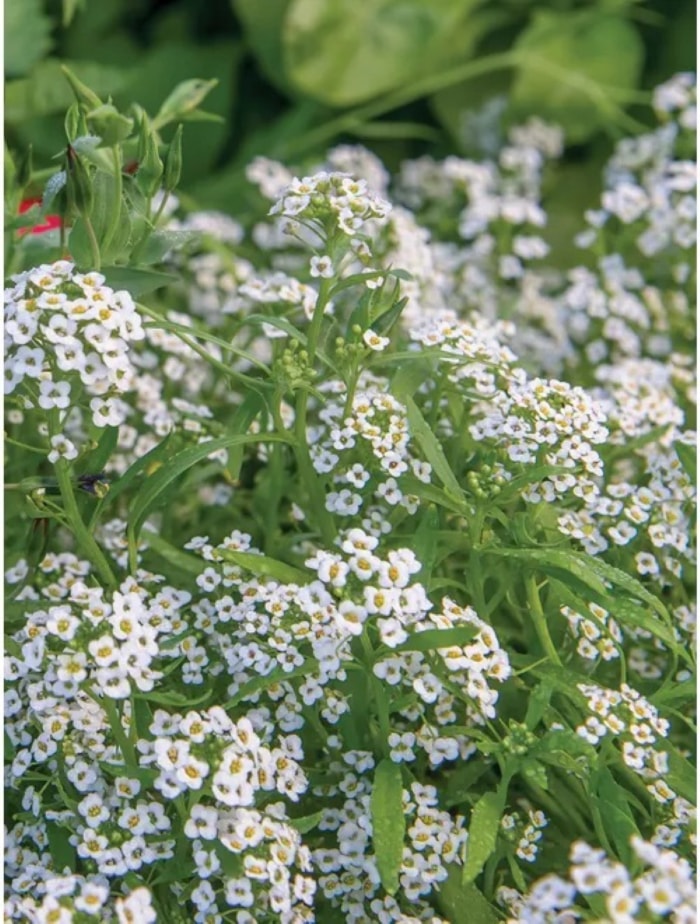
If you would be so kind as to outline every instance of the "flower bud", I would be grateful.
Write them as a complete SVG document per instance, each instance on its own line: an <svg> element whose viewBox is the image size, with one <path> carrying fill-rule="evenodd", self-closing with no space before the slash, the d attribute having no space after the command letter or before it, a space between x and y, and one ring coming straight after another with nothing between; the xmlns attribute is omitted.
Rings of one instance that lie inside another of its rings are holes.
<svg viewBox="0 0 700 924"><path fill-rule="evenodd" d="M176 188L180 178L182 166L182 125L178 125L177 129L166 154L165 160L163 185L166 192L171 192Z"/></svg>
<svg viewBox="0 0 700 924"><path fill-rule="evenodd" d="M123 115L111 104L105 104L98 107L87 114L87 119L91 124L94 131L102 140L104 146L111 147L122 142L130 135L133 128L133 120Z"/></svg>
<svg viewBox="0 0 700 924"><path fill-rule="evenodd" d="M159 187L163 171L163 164L159 154L156 136L148 121L147 117L144 112L139 121L138 148L138 167L136 175L136 181L143 194L151 198Z"/></svg>
<svg viewBox="0 0 700 924"><path fill-rule="evenodd" d="M74 149L69 145L67 149L67 177L66 188L69 207L75 210L79 214L84 217L89 215L92 209L94 198L91 180L87 169L81 158L77 155Z"/></svg>
<svg viewBox="0 0 700 924"><path fill-rule="evenodd" d="M88 87L77 78L65 65L61 65L61 69L71 86L78 102L82 103L91 109L102 106L102 100Z"/></svg>

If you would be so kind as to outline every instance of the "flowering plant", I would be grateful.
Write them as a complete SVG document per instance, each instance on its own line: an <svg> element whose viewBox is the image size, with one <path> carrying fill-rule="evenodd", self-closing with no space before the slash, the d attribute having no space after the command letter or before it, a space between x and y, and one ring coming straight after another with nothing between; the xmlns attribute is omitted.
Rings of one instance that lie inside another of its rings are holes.
<svg viewBox="0 0 700 924"><path fill-rule="evenodd" d="M30 181L11 163L5 300L8 526L6 697L6 920L37 922L304 922L689 921L693 919L694 431L692 356L688 349L694 277L690 155L695 111L695 80L682 74L655 91L658 129L619 144L607 172L605 193L578 240L589 264L564 270L549 264L540 184L561 151L561 132L537 119L518 127L494 158L407 161L394 179L367 149L340 145L301 176L281 163L257 157L247 170L264 206L244 225L229 215L185 209L175 193L180 172L180 128L165 146L160 129L195 111L209 88L199 80L177 87L153 117L136 105L123 112L68 74L77 100L66 117L66 165L47 182L39 212L59 209L62 228L30 236L16 215Z"/></svg>

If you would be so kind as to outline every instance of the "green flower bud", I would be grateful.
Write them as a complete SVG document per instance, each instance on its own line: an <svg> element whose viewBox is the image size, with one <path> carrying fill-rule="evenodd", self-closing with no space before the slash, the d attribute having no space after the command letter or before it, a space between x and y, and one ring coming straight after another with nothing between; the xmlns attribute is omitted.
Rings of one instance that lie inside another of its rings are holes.
<svg viewBox="0 0 700 924"><path fill-rule="evenodd" d="M166 154L165 160L163 185L166 192L171 192L176 188L181 176L182 164L182 125L178 125L177 129Z"/></svg>
<svg viewBox="0 0 700 924"><path fill-rule="evenodd" d="M68 109L64 121L64 128L67 139L71 144L77 138L87 133L86 131L82 130L84 126L84 115L78 102L74 102Z"/></svg>
<svg viewBox="0 0 700 924"><path fill-rule="evenodd" d="M65 65L61 65L61 69L72 88L77 100L91 109L102 105L102 100L88 87L77 78Z"/></svg>
<svg viewBox="0 0 700 924"><path fill-rule="evenodd" d="M130 136L133 126L133 120L123 115L111 104L105 104L98 107L87 114L87 119L92 125L92 129L102 140L103 145L110 147L120 143Z"/></svg>
<svg viewBox="0 0 700 924"><path fill-rule="evenodd" d="M91 180L87 169L81 158L76 153L70 144L67 149L67 177L66 188L69 207L73 209L83 217L89 216L93 206L94 198Z"/></svg>
<svg viewBox="0 0 700 924"><path fill-rule="evenodd" d="M139 127L138 168L136 175L136 181L143 194L150 198L158 190L163 174L163 163L159 154L156 135L144 114L140 121Z"/></svg>

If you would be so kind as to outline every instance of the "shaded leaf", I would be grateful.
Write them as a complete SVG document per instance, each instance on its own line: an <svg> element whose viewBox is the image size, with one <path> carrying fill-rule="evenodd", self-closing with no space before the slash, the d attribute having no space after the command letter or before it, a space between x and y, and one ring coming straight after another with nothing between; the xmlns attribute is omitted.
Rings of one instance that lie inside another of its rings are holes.
<svg viewBox="0 0 700 924"><path fill-rule="evenodd" d="M403 809L401 768L387 757L376 766L370 802L372 825L372 836L376 862L382 885L388 894L393 895L399 890L399 873L402 862L406 821Z"/></svg>

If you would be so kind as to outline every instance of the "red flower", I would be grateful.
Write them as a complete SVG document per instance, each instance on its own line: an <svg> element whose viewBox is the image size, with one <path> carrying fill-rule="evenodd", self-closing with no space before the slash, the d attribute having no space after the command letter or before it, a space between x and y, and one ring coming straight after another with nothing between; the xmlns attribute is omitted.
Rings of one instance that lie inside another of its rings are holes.
<svg viewBox="0 0 700 924"><path fill-rule="evenodd" d="M47 215L45 223L28 228L23 228L19 229L20 236L28 233L39 234L61 227L61 218L57 215ZM37 204L41 204L41 197L32 197L23 200L20 204L19 209L19 213L21 214L27 211L33 206Z"/></svg>

